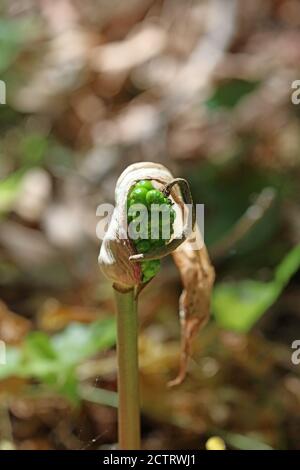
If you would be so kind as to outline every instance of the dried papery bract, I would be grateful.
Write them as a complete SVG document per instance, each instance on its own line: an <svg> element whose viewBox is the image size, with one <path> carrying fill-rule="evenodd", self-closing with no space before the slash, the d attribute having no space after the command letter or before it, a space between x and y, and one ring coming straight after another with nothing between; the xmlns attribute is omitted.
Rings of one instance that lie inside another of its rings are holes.
<svg viewBox="0 0 300 470"><path fill-rule="evenodd" d="M140 284L141 280L141 269L139 265L129 261L130 256L135 253L133 245L127 236L127 222L122 207L121 200L116 198L116 206L113 213L111 221L102 243L98 260L101 268L106 277L111 280L115 289L121 292L125 292L131 290Z"/></svg>

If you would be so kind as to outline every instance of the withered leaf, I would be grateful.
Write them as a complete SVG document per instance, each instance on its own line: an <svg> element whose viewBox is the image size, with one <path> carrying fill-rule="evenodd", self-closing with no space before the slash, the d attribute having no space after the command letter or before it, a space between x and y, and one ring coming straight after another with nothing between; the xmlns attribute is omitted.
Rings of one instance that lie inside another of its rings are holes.
<svg viewBox="0 0 300 470"><path fill-rule="evenodd" d="M208 253L201 236L198 226L196 225L193 232L189 237L187 241L180 246L177 250L172 253L175 262L179 270L184 288L179 301L179 312L181 327L181 350L180 367L177 377L169 383L170 386L177 385L183 382L186 375L187 365L188 359L191 353L192 342L200 328L204 326L209 319L210 309L210 300L215 276L214 269L210 261Z"/></svg>

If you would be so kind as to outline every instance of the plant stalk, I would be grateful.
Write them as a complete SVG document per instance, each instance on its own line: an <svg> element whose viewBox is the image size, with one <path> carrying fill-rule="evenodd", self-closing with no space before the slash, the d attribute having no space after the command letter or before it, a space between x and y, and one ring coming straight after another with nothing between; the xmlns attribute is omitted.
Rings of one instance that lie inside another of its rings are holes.
<svg viewBox="0 0 300 470"><path fill-rule="evenodd" d="M136 450L140 449L140 409L139 386L138 361L138 332L137 303L134 290L126 293L121 293L115 290L115 294L117 307L117 347L118 369L118 392L119 396L118 419L119 450Z"/></svg>

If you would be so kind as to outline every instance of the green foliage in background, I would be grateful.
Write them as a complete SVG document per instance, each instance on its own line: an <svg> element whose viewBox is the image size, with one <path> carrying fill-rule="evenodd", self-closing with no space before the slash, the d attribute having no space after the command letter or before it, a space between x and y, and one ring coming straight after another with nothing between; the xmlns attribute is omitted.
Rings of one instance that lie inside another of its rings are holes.
<svg viewBox="0 0 300 470"><path fill-rule="evenodd" d="M246 280L234 282L228 282L220 283L215 287L212 305L215 318L221 327L234 330L240 332L248 332L259 319L277 299L291 278L299 268L300 264L300 243L284 258L275 271L273 280L269 282L261 282L253 280Z"/></svg>
<svg viewBox="0 0 300 470"><path fill-rule="evenodd" d="M36 17L28 17L15 19L0 18L0 42L1 46L0 63L0 73L3 74L14 62L22 51L26 48L30 47L32 41L34 41L37 36L40 29Z"/></svg>
<svg viewBox="0 0 300 470"><path fill-rule="evenodd" d="M46 333L38 331L29 333L20 348L14 347L9 347L7 351L6 365L1 366L0 371L0 380L10 377L15 376L24 378L35 379L49 386L59 393L65 396L75 403L80 399L80 393L76 371L76 367L84 360L98 353L111 347L115 344L115 322L114 318L108 318L88 325L77 323L70 324L65 330L52 336L48 336Z"/></svg>
<svg viewBox="0 0 300 470"><path fill-rule="evenodd" d="M17 171L6 178L0 181L0 215L4 213L10 209L17 196L22 178L23 173Z"/></svg>
<svg viewBox="0 0 300 470"><path fill-rule="evenodd" d="M251 204L254 197L261 193L265 188L272 188L276 194L273 205L256 225L239 243L235 248L235 255L239 257L246 256L245 262L249 268L254 262L257 269L263 265L274 265L281 260L281 253L270 253L273 245L269 244L268 249L263 251L264 258L259 260L247 255L267 243L275 233L281 216L280 209L281 200L288 194L293 193L291 178L287 178L284 174L280 174L271 171L267 172L254 168L249 168L241 155L231 156L231 161L221 162L217 164L207 163L195 168L193 172L187 172L185 176L191 184L194 201L200 204L205 202L205 242L210 249L228 233Z"/></svg>
<svg viewBox="0 0 300 470"><path fill-rule="evenodd" d="M243 435L236 433L224 432L220 431L219 433L231 447L241 450L273 450L271 446L260 440L261 436L249 436Z"/></svg>
<svg viewBox="0 0 300 470"><path fill-rule="evenodd" d="M260 81L251 81L240 79L232 79L218 85L211 97L207 100L206 104L209 109L216 109L223 108L232 109L240 102L242 98L256 90L259 85Z"/></svg>
<svg viewBox="0 0 300 470"><path fill-rule="evenodd" d="M34 133L24 135L20 142L16 151L20 157L19 168L8 176L0 181L0 215L4 214L12 208L21 187L22 179L31 168L42 165L49 146L46 136Z"/></svg>

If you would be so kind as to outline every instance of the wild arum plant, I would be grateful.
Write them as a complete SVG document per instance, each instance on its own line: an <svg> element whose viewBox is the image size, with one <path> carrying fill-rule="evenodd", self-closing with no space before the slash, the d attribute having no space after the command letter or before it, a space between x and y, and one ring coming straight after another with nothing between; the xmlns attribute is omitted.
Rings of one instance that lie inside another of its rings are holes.
<svg viewBox="0 0 300 470"><path fill-rule="evenodd" d="M112 281L116 298L117 314L118 392L119 396L118 417L119 449L140 449L140 408L138 374L138 327L137 304L138 296L142 290L160 270L160 259L171 253L179 270L184 288L179 301L179 315L181 326L181 352L178 376L168 385L179 385L185 378L188 360L191 350L192 341L198 331L208 320L211 292L214 280L214 271L196 222L195 210L187 181L181 178L174 178L170 171L162 165L150 162L141 162L129 166L120 176L117 182L115 192L115 208L100 250L99 263L104 274Z"/></svg>

